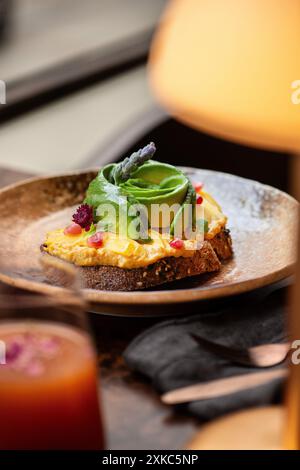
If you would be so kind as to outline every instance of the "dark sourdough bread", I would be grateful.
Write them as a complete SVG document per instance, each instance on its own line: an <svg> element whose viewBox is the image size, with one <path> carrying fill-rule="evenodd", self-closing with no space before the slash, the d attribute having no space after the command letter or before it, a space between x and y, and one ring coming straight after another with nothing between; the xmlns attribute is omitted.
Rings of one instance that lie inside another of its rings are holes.
<svg viewBox="0 0 300 470"><path fill-rule="evenodd" d="M145 267L131 269L105 265L86 267L76 266L82 282L83 287L100 290L123 291L131 291L149 288L169 282L209 272L219 271L221 267L221 261L228 259L232 256L232 242L229 230L224 229L212 239L204 241L192 257L167 257ZM50 281L56 284L59 283L54 270L49 268L46 273ZM44 252L43 246L40 246L44 256L52 256Z"/></svg>

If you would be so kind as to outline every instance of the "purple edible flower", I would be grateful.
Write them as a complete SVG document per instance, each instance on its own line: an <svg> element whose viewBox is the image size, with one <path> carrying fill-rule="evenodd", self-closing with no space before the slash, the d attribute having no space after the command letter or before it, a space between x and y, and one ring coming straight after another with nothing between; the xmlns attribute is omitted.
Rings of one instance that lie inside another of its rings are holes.
<svg viewBox="0 0 300 470"><path fill-rule="evenodd" d="M10 363L18 359L23 350L23 346L18 342L16 341L12 341L8 346L6 353L6 359L7 363Z"/></svg>
<svg viewBox="0 0 300 470"><path fill-rule="evenodd" d="M46 372L46 365L48 361L52 359L60 353L60 341L58 337L45 335L41 336L26 331L25 333L12 338L8 344L6 356L6 363L15 371L38 377Z"/></svg>
<svg viewBox="0 0 300 470"><path fill-rule="evenodd" d="M93 222L93 209L90 205L86 204L82 204L77 208L76 212L73 216L72 218L73 222L74 222L82 227L85 231L89 231L91 226Z"/></svg>

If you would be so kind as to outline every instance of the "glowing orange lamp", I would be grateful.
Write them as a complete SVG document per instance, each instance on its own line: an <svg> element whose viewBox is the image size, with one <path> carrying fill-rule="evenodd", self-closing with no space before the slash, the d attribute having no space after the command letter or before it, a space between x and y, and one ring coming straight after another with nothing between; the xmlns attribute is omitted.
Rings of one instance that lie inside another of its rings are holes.
<svg viewBox="0 0 300 470"><path fill-rule="evenodd" d="M172 0L168 6L154 39L150 57L149 76L152 87L159 100L176 118L193 127L221 137L249 145L284 151L300 155L300 0ZM300 449L300 365L291 367L287 405L287 419L283 419L286 409L276 408L250 411L226 418L211 426L200 435L199 446L203 448L242 447L243 443L237 438L242 429L259 428L259 442L252 441L253 448L282 446L291 449ZM300 262L296 270L296 280L292 295L292 311L290 320L292 339L300 339ZM300 158L295 158L294 174L296 175L295 194L300 200ZM284 440L279 440L279 432L284 429ZM270 442L270 428L273 437Z"/></svg>

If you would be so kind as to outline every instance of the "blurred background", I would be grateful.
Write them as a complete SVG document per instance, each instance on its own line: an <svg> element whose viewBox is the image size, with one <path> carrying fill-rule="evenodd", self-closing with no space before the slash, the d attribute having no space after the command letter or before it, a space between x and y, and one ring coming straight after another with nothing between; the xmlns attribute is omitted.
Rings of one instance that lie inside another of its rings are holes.
<svg viewBox="0 0 300 470"><path fill-rule="evenodd" d="M166 115L155 101L147 81L147 59L152 36L163 12L167 0L43 0L0 0L0 80L6 81L7 91L6 105L0 105L0 167L32 174L56 172L101 165L124 157L137 147L153 139L158 146L157 158L172 163L214 169L256 179L286 190L289 160L283 155L255 149L241 146L190 129Z"/></svg>

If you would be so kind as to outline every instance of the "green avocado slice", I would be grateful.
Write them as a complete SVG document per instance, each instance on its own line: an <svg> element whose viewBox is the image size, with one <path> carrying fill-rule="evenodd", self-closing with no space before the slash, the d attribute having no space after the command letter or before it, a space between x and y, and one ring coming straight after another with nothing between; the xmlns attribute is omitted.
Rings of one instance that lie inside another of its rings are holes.
<svg viewBox="0 0 300 470"><path fill-rule="evenodd" d="M172 236L174 232L174 225L180 220L185 204L195 205L196 193L189 179L182 171L171 165L149 159L145 161L148 157L153 155L154 144L150 144L146 147L136 152L129 158L118 164L109 164L99 171L98 175L89 185L84 202L94 207L94 217L98 230L109 231L120 233L123 229L125 219L126 221L127 236L142 241L149 242L148 225L141 214L137 214L130 210L133 205L142 204L148 211L148 219L150 220L149 213L152 204L166 204L171 208L175 203L179 208L175 213L169 229ZM139 235L135 231L127 228L132 226L139 227ZM104 213L108 204L115 209Z"/></svg>

